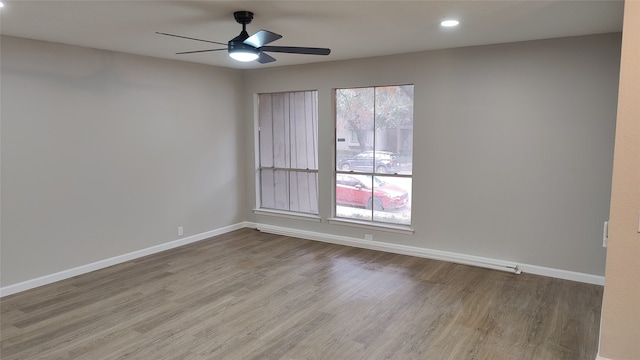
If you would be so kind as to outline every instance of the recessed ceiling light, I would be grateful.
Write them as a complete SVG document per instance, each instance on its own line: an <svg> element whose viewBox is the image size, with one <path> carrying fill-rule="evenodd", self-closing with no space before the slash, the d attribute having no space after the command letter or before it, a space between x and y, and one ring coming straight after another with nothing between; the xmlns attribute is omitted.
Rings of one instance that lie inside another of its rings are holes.
<svg viewBox="0 0 640 360"><path fill-rule="evenodd" d="M0 2L0 8L4 7L4 3L2 2Z"/></svg>
<svg viewBox="0 0 640 360"><path fill-rule="evenodd" d="M444 27L454 27L459 25L459 21L457 20L444 20L439 24Z"/></svg>

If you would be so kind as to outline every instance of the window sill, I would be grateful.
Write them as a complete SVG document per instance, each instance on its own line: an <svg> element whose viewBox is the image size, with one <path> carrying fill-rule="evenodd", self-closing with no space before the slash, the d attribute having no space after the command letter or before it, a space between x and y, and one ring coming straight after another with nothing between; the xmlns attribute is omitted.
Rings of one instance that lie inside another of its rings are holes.
<svg viewBox="0 0 640 360"><path fill-rule="evenodd" d="M308 221L317 222L321 222L321 218L317 215L291 212L275 210L267 209L253 209L253 213L257 215L264 215L292 219Z"/></svg>
<svg viewBox="0 0 640 360"><path fill-rule="evenodd" d="M331 224L356 227L374 230L377 230L402 234L410 235L414 233L414 229L410 226L406 225L398 225L386 224L370 222L366 222L348 219L340 218L328 218L327 221Z"/></svg>

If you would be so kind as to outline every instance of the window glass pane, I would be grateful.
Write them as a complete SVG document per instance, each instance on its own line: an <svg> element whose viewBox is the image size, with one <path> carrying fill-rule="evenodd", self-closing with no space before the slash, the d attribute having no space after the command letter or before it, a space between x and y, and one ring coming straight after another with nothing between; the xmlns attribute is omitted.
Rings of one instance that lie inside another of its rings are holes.
<svg viewBox="0 0 640 360"><path fill-rule="evenodd" d="M279 210L309 213L318 213L318 188L317 173L313 172L304 172L280 170L261 169L261 207L266 208Z"/></svg>
<svg viewBox="0 0 640 360"><path fill-rule="evenodd" d="M317 182L318 174L316 173L300 172L290 172L289 177L290 189L289 200L290 207L286 210L308 213L318 213L318 201L317 197L318 191Z"/></svg>
<svg viewBox="0 0 640 360"><path fill-rule="evenodd" d="M290 94L289 109L289 113L291 117L289 121L290 125L290 137L289 142L290 146L291 168L304 169L317 169L317 138L316 134L317 124L317 117L314 92L297 92Z"/></svg>
<svg viewBox="0 0 640 360"><path fill-rule="evenodd" d="M404 177L376 176L356 174L336 174L336 216L358 220L372 220L380 222L409 225L411 221L411 193L412 179Z"/></svg>
<svg viewBox="0 0 640 360"><path fill-rule="evenodd" d="M372 213L371 209L373 190L371 177L366 175L352 174L336 174L336 215L340 217L350 218L360 220L372 220Z"/></svg>
<svg viewBox="0 0 640 360"><path fill-rule="evenodd" d="M275 200L275 186L274 182L275 180L274 175L274 171L269 169L261 169L260 172L260 201L261 207L265 208L276 209Z"/></svg>
<svg viewBox="0 0 640 360"><path fill-rule="evenodd" d="M374 176L373 189L374 198L373 207L373 217L374 221L409 225L411 222L411 201L412 179L404 177Z"/></svg>
<svg viewBox="0 0 640 360"><path fill-rule="evenodd" d="M345 141L337 142L336 157L336 162L337 168L344 171L371 172L373 168L373 156L364 154L364 152L371 151L374 147L374 111L375 95L374 88L357 88L353 89L340 89L336 90L336 129L338 138L347 138L352 141Z"/></svg>
<svg viewBox="0 0 640 360"><path fill-rule="evenodd" d="M274 154L273 146L274 142L273 137L273 116L271 96L270 94L261 94L259 97L259 143L260 159L259 163L260 167L272 167L274 163L273 160L273 152Z"/></svg>
<svg viewBox="0 0 640 360"><path fill-rule="evenodd" d="M261 207L265 208L283 210L289 210L289 192L288 173L284 171L276 171L269 169L261 169Z"/></svg>
<svg viewBox="0 0 640 360"><path fill-rule="evenodd" d="M290 128L288 106L288 96L282 93L271 94L272 127L271 129L273 145L273 166L279 168L287 168L290 164L289 142L290 136Z"/></svg>
<svg viewBox="0 0 640 360"><path fill-rule="evenodd" d="M401 86L375 87L375 126L376 130L375 139L375 173L398 173L411 174L412 166L413 112L413 85L405 85Z"/></svg>

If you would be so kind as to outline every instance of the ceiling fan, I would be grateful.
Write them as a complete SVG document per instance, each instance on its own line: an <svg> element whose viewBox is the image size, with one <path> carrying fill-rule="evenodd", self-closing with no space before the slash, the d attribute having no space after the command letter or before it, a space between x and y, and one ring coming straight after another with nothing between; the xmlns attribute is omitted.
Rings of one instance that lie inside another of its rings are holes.
<svg viewBox="0 0 640 360"><path fill-rule="evenodd" d="M277 60L264 52L274 52L298 54L319 55L329 55L331 50L327 48L303 47L279 46L265 46L283 36L266 30L261 30L250 36L248 34L246 30L246 25L251 23L254 14L249 11L235 11L234 16L235 20L242 25L242 31L238 36L228 41L228 44L212 41L165 33L160 32L156 32L157 34L199 41L221 45L225 45L228 47L224 48L179 52L175 54L186 54L227 50L230 56L236 60L246 62L256 60L260 63L268 63Z"/></svg>

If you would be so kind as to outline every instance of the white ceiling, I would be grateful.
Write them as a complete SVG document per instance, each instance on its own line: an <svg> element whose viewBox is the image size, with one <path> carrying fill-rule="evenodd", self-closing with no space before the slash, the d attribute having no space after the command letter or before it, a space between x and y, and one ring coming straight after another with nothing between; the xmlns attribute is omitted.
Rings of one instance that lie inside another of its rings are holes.
<svg viewBox="0 0 640 360"><path fill-rule="evenodd" d="M215 1L53 1L4 1L5 7L0 10L0 34L163 58L234 68L253 68L338 60L448 48L622 31L623 2L614 0L596 1L555 0L551 1L482 1ZM254 21L246 27L250 35L263 28L284 36L270 45L325 47L333 49L329 56L300 55L271 53L278 61L269 64L241 63L231 60L224 51L175 56L175 52L217 48L214 44L157 35L156 31L226 43L241 32L241 26L233 18L233 11L247 10L255 13ZM445 18L455 18L461 20L461 26L451 29L441 28L438 23Z"/></svg>

